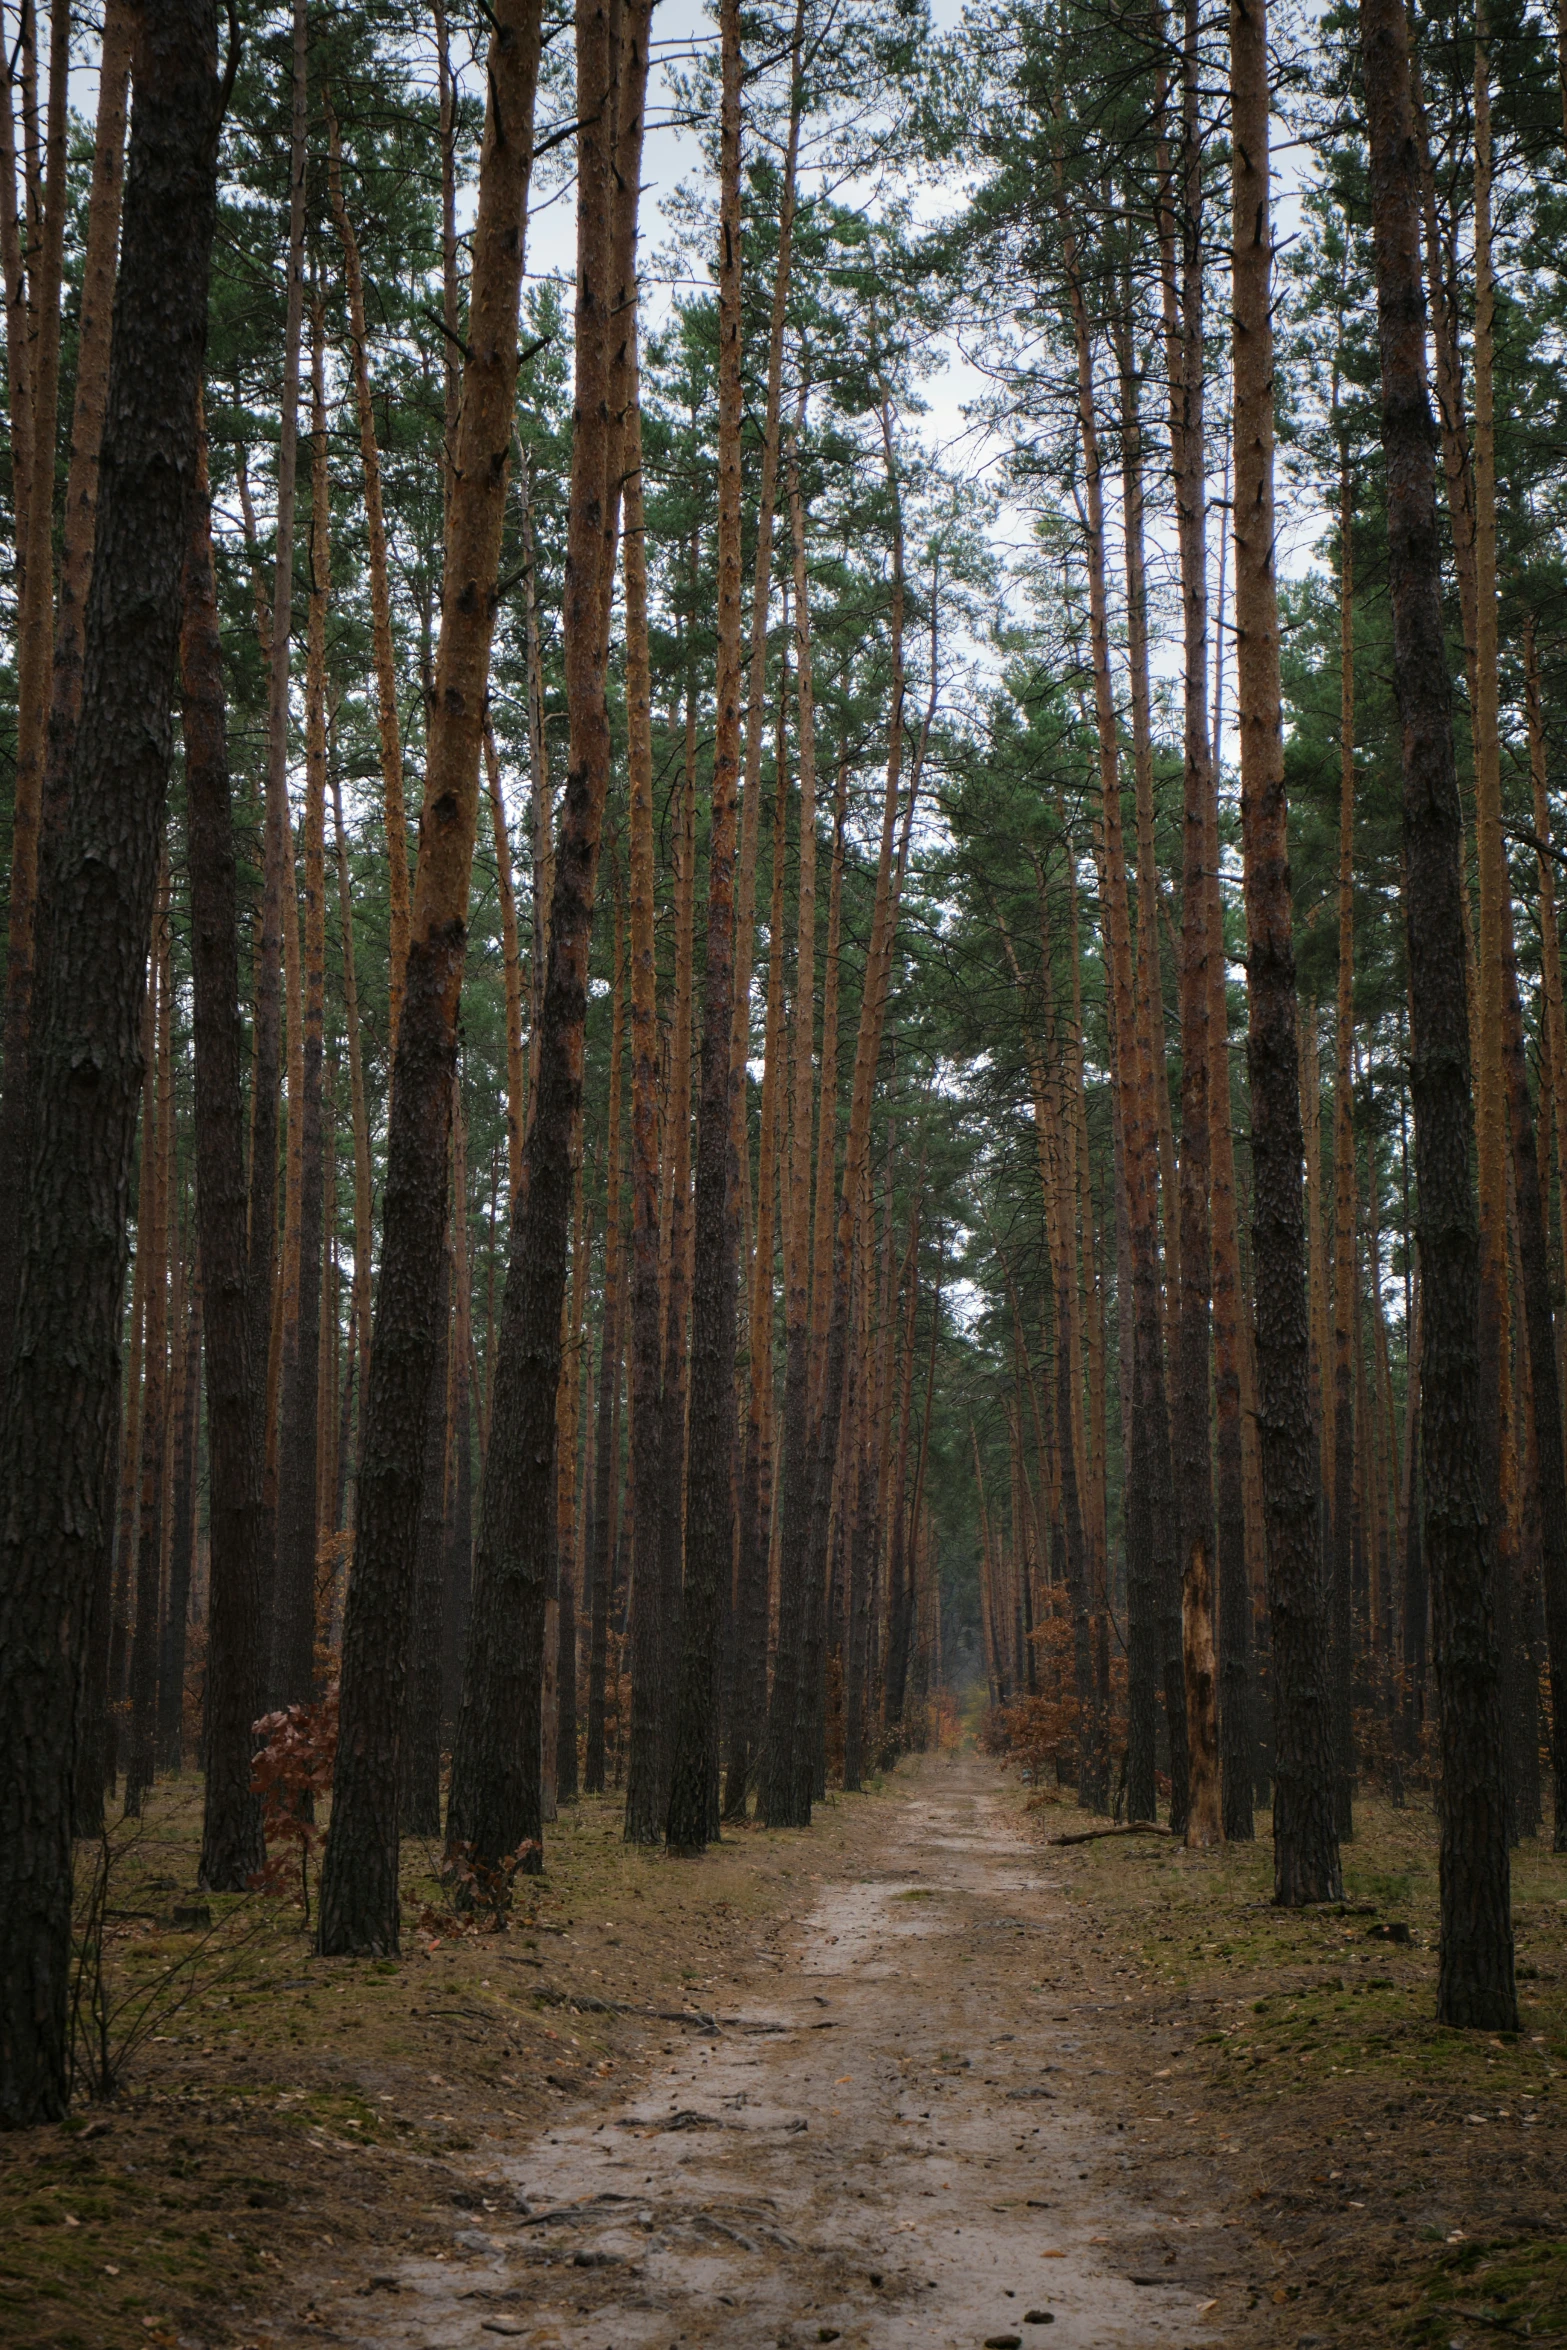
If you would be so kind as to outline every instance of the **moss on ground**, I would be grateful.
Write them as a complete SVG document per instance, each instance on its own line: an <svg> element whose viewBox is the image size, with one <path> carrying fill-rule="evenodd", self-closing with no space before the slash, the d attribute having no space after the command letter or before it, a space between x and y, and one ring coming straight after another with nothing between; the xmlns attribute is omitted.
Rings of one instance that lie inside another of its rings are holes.
<svg viewBox="0 0 1567 2350"><path fill-rule="evenodd" d="M583 1801L548 1834L546 1874L524 1882L508 1932L476 1933L446 1907L430 1847L404 1845L404 1956L363 1962L317 1959L300 1905L258 1895L218 1899L193 1892L200 1826L200 1783L188 1776L156 1788L141 1829L117 1829L105 1953L116 2045L135 2040L117 2093L104 2103L83 2098L63 2126L0 2138L0 2341L23 2350L171 2350L184 2341L212 2350L253 2340L249 2321L308 2270L373 2261L378 2244L403 2251L449 2239L452 2209L469 2203L487 2150L546 2126L554 2114L612 2098L670 2035L696 2028L795 1908L810 1902L854 1806L824 1805L810 1835L737 1833L697 1865L625 1846L618 1797ZM205 1909L211 1925L175 1916Z"/></svg>

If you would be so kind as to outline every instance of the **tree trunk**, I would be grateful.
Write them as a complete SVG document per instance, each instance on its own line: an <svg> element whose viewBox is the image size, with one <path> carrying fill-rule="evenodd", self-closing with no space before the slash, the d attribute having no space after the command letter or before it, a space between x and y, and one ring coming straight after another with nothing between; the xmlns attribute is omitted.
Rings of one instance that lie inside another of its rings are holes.
<svg viewBox="0 0 1567 2350"><path fill-rule="evenodd" d="M905 572L902 512L888 392L881 386L880 435L892 513L891 677L886 777L874 901L865 964L843 1172L826 1305L820 1400L814 1417L809 1471L810 1506L805 1554L805 1639L794 1735L794 1807L796 1824L809 1825L813 1792L819 1792L820 1732L824 1677L823 1616L830 1529L843 1404L854 1249L855 1202L868 1165L871 1113L883 1033L901 882L918 786L917 765L904 807L901 840L894 855L903 754Z"/></svg>
<svg viewBox="0 0 1567 2350"><path fill-rule="evenodd" d="M583 1781L584 1792L603 1794L605 1774L605 1677L608 1649L608 1609L613 1533L612 1491L619 1471L612 1443L614 1409L620 1383L622 1259L621 1212L621 1080L624 1031L624 918L617 896L613 977L613 1008L607 1162L605 1255L594 1469L595 1474L592 1539L584 1601L588 1616L587 1732Z"/></svg>
<svg viewBox="0 0 1567 2350"><path fill-rule="evenodd" d="M436 1840L441 1832L440 1777L443 1642L442 1619L446 1580L446 1475L448 1456L448 1379L452 1333L452 1248L449 1240L442 1246L435 1358L430 1379L424 1435L422 1491L415 1566L414 1635L405 1692L405 1711L400 1750L400 1824L403 1833Z"/></svg>
<svg viewBox="0 0 1567 2350"><path fill-rule="evenodd" d="M1362 0L1361 29L1367 94L1396 682L1403 736L1405 895L1411 1002L1411 1088L1415 1111L1421 1283L1420 1396L1425 1559L1430 1578L1441 1718L1441 1945L1437 2016L1444 2024L1516 2030L1509 1868L1504 1813L1500 1668L1493 1618L1494 1535L1483 1475L1479 1346L1480 1239L1472 1165L1473 1123L1460 874L1463 836L1453 745L1420 267L1419 200L1407 20L1396 0Z"/></svg>
<svg viewBox="0 0 1567 2350"><path fill-rule="evenodd" d="M87 610L83 695L59 865L47 986L37 1007L36 1118L0 1466L10 1503L0 1542L0 2126L59 2120L65 2111L72 1874L70 1835L77 1713L91 1592L104 1554L113 1493L112 1436L118 1410L128 1194L142 1066L138 1039L169 766L184 559L195 490L197 417L216 184L215 16L208 0L148 0L142 23L103 447L94 575Z"/></svg>
<svg viewBox="0 0 1567 2350"><path fill-rule="evenodd" d="M610 750L605 700L606 606L603 592L606 504L610 498L607 311L614 252L610 163L618 67L609 15L601 0L579 0L576 23L579 106L576 364L564 627L571 745L531 1080L534 1098L520 1190L514 1209L474 1571L470 1633L448 1811L447 1837L491 1869L541 1861L544 1639L555 1543L555 1430L570 1216L579 1133L588 951ZM633 19L621 27L627 61L642 46Z"/></svg>
<svg viewBox="0 0 1567 2350"><path fill-rule="evenodd" d="M1480 1351L1481 1417L1497 1491L1495 1580L1505 1693L1517 1666L1516 1642L1508 1633L1517 1577L1516 1418L1512 1376L1507 1114L1504 1069L1504 972L1511 944L1512 915L1501 808L1494 355L1495 290L1491 248L1492 138L1487 14L1482 0L1476 11L1474 66L1474 281L1472 486L1474 505L1474 627L1471 639L1476 859L1479 890L1475 1096L1480 1252Z"/></svg>
<svg viewBox="0 0 1567 2350"><path fill-rule="evenodd" d="M484 749L495 847L498 890L502 924L507 1056L506 1113L508 1197L514 1199L520 1186L526 1110L526 1062L523 1038L523 979L512 862L500 768L492 727L487 717L484 732Z"/></svg>
<svg viewBox="0 0 1567 2350"><path fill-rule="evenodd" d="M650 1560L656 1544L657 1573L640 1584L633 1564L631 1644L632 1683L625 1821L626 1840L650 1845L661 1840L668 1811L673 1689L678 1660L684 1530L687 1300L689 1291L690 1115L694 982L696 695L694 676L688 676L683 779L677 866L674 1014L671 1025L669 1096L664 1123L668 1146L661 1206L661 1245L664 1255L661 1401L659 1405L656 1528L645 1535Z"/></svg>
<svg viewBox="0 0 1567 2350"><path fill-rule="evenodd" d="M762 1100L759 1135L757 1208L748 1321L750 1375L737 1558L733 1686L728 1725L729 1749L724 1808L725 1818L744 1818L753 1769L755 1732L765 1720L767 1631L769 1611L768 1565L771 1542L774 1301L780 1108L784 1056L783 995L784 875L786 859L787 740L784 716L788 673L786 660L780 672Z"/></svg>
<svg viewBox="0 0 1567 2350"><path fill-rule="evenodd" d="M1355 1428L1351 1355L1355 1322L1356 1167L1353 1086L1354 994L1353 866L1355 787L1355 727L1353 501L1346 451L1341 457L1340 506L1340 608L1341 681L1337 1003L1335 1027L1332 1438L1333 1489L1330 1498L1329 1653L1337 1831L1342 1838L1353 1834L1353 1733L1351 1696L1353 1669L1352 1571Z"/></svg>
<svg viewBox="0 0 1567 2350"><path fill-rule="evenodd" d="M74 404L64 507L46 751L37 814L32 956L26 1003L41 1001L49 942L48 919L83 679L83 625L91 572L121 210L127 89L134 24L132 8L113 0L104 13L90 199L80 285ZM0 1364L8 1361L15 1306L21 1202L25 1187L32 1076L12 1059L8 1040L5 1070L20 1072L0 1101ZM26 618L31 601L27 591L31 464L25 444L31 431L31 373L24 362L10 412L19 617ZM33 785L18 772L16 797L24 841L13 863L13 890L26 887L26 828ZM45 504L52 504L54 449L51 417ZM56 19L63 36L69 22L63 3Z"/></svg>
<svg viewBox="0 0 1567 2350"><path fill-rule="evenodd" d="M1542 1529L1542 1562L1551 1691L1551 1740L1554 1850L1567 1850L1567 1591L1567 1570L1559 1551L1567 1535L1567 1498L1559 1494L1556 1481L1562 1452L1559 1368L1555 1351L1549 1282L1548 1163L1545 1187L1537 1173L1533 1188L1540 1205L1540 1232L1524 1250L1525 1311L1528 1322ZM1542 1098L1550 1091L1557 1130L1559 1170L1567 1161L1561 1146L1561 1121L1567 1117L1567 1026L1563 1017L1561 963L1552 858L1539 854L1539 920L1545 1003L1542 1046ZM1536 835L1548 847L1550 836L1545 737L1533 616L1525 619L1525 692ZM1527 1113L1527 1089L1518 1090L1524 1073L1515 1050L1510 1055L1515 1149L1532 1142L1527 1115L1520 1133L1517 1108L1521 1099ZM1555 1395L1555 1440L1543 1424L1551 1415ZM1530 1254L1537 1250L1537 1271L1531 1272ZM1527 1184L1520 1180L1519 1196L1522 1207ZM1541 1348L1550 1339L1548 1364Z"/></svg>
<svg viewBox="0 0 1567 2350"><path fill-rule="evenodd" d="M159 1674L158 1767L179 1774L184 1764L184 1706L187 1642L195 1554L197 1458L200 1418L201 1302L199 1283L193 1283L188 1313L182 1315L182 1346L177 1387L167 1602ZM183 1273L183 1256L175 1262Z"/></svg>
<svg viewBox="0 0 1567 2350"><path fill-rule="evenodd" d="M648 1770L648 1745L657 1732L654 1693L659 1684L660 1578L663 1372L659 1262L660 1218L657 981L654 911L655 854L647 563L637 351L633 339L626 433L625 525L623 547L626 653L632 1081L631 1140L632 1217L629 1304L630 1470L633 1717L642 1733L641 1768ZM683 862L677 853L677 1002L688 1003L691 899L688 846ZM596 1584L590 1688L589 1785L594 1758L591 1683L596 1675L601 1708L607 1657L609 1591ZM660 1807L648 1804L636 1840L653 1842L659 1830ZM687 804L695 785L688 768L680 822L682 842L686 839ZM605 1629L606 1664L598 1660L600 1612ZM689 1018L686 1014L686 1071L689 1078ZM678 1016L674 1049L680 1050Z"/></svg>
<svg viewBox="0 0 1567 2350"><path fill-rule="evenodd" d="M398 1939L398 1755L411 1628L426 1407L437 1346L440 1264L447 1219L447 1155L484 712L515 401L518 313L541 27L540 0L503 0L493 20L455 481L448 520L435 698L430 715L417 884L389 1128L382 1253L370 1366L364 1397L354 1556L345 1611L337 1768L321 1890L318 1945L324 1955L395 1950Z"/></svg>
<svg viewBox="0 0 1567 2350"><path fill-rule="evenodd" d="M697 1121L685 1569L680 1677L676 1699L667 1843L673 1853L699 1853L718 1830L718 1629L733 1540L734 1377L739 1170L734 1145L732 1090L745 1079L730 1050L735 1007L735 862L741 714L741 253L740 220L741 65L739 0L720 0L722 91L720 155L718 637L703 1034Z"/></svg>
<svg viewBox="0 0 1567 2350"><path fill-rule="evenodd" d="M1253 1265L1259 1425L1267 1527L1275 1740L1275 1900L1283 1906L1340 1897L1341 1882L1334 1817L1325 1599L1318 1500L1319 1464L1310 1407L1298 1034L1280 696L1273 479L1272 238L1269 187L1267 30L1265 0L1231 0L1230 77L1234 124L1232 277L1234 352L1235 613L1249 987L1248 1057L1252 1105Z"/></svg>
<svg viewBox="0 0 1567 2350"><path fill-rule="evenodd" d="M329 98L324 102L329 138L329 186L332 209L343 251L352 362L363 474L378 730L388 862L390 942L388 1024L389 1060L394 1062L405 980L410 924L410 885L389 574L379 452L368 360L368 340L362 270L356 237L343 195L340 141L336 116Z"/></svg>
<svg viewBox="0 0 1567 2350"><path fill-rule="evenodd" d="M578 1777L577 1714L577 1596L585 1560L592 1490L592 1427L583 1399L588 1375L587 1310L588 1271L592 1245L591 1220L586 1209L586 1164L579 1153L576 1174L569 1298L564 1308L563 1361L557 1396L556 1433L556 1564L546 1622L546 1665L543 1755L545 1820L557 1817L559 1802L576 1800Z"/></svg>
<svg viewBox="0 0 1567 2350"><path fill-rule="evenodd" d="M1180 1524L1179 1635L1183 1706L1171 1706L1168 1665L1166 1680L1172 1754L1172 1827L1184 1826L1188 1847L1212 1846L1223 1840L1214 1618L1214 1525L1209 1401L1212 1274L1208 863L1215 785L1208 721L1207 514L1203 328L1203 154L1198 105L1197 0L1187 0L1182 48L1182 124L1179 222L1181 266L1178 288L1166 277L1172 462L1175 479L1185 663L1182 912L1179 977L1182 1123L1179 1168L1179 1293L1172 1440ZM1177 1767L1183 1745L1187 1768L1184 1790ZM1175 1716L1184 1713L1184 1740Z"/></svg>
<svg viewBox="0 0 1567 2350"><path fill-rule="evenodd" d="M308 33L305 0L293 0L291 189L283 372L277 469L277 530L268 661L268 712L260 933L255 950L250 1122L249 1288L262 1476L259 1552L263 1616L263 1689L269 1689L275 1591L276 1531L272 1470L275 1465L275 1337L278 1303L277 1193L285 918L292 909L292 837L288 800L289 686L300 359L303 322ZM263 597L258 569L258 607Z"/></svg>
<svg viewBox="0 0 1567 2350"><path fill-rule="evenodd" d="M808 1495L802 1470L807 1454L812 1363L811 1294L812 1045L814 1037L815 967L816 772L813 663L804 512L798 476L797 428L789 443L788 486L792 533L800 788L795 979L791 1011L792 1041L790 1174L785 1216L785 1376L781 1439L782 1495L778 1622L772 1705L758 1787L758 1812L770 1824L782 1824L792 1807L792 1739L803 1641L805 1512ZM836 926L829 958L832 1034L824 1026L822 1115L824 1138L834 1135L836 1075ZM833 1158L826 1156L825 1171L830 1189Z"/></svg>
<svg viewBox="0 0 1567 2350"><path fill-rule="evenodd" d="M143 1086L143 1144L137 1204L137 1247L147 1252L139 1453L129 1725L123 1816L139 1818L154 1778L162 1579L164 1470L169 1420L169 1131L172 1118L172 1004L168 853L165 845L155 906L149 986L153 1004L153 1053Z"/></svg>
<svg viewBox="0 0 1567 2350"><path fill-rule="evenodd" d="M185 565L181 651L194 1020L196 1187L207 1397L210 1573L204 1720L204 1816L198 1882L204 1890L240 1891L263 1860L259 1801L250 1788L251 1724L261 1710L259 1419L256 1412L248 1296L243 1084L244 1038L240 1012L236 856L225 720L224 685L203 438L196 514Z"/></svg>
<svg viewBox="0 0 1567 2350"><path fill-rule="evenodd" d="M55 626L53 551L61 316L61 286L67 204L67 152L71 14L68 0L56 0L50 11L49 92L41 223L28 259L29 346L25 426L32 438L24 457L26 545L19 544L16 631L17 729L12 801L4 1040L5 1098L0 1114L0 1357L9 1363L14 1329L20 1224L27 1187L30 1138L30 1044L36 988L34 964Z"/></svg>
<svg viewBox="0 0 1567 2350"><path fill-rule="evenodd" d="M1253 1794L1256 1757L1256 1692L1252 1650L1252 1601L1244 1491L1242 1394L1244 1351L1232 1126L1227 963L1215 793L1209 808L1210 1031L1212 1106L1213 1327L1215 1388L1221 1765L1224 1834L1227 1840L1251 1841L1254 1835Z"/></svg>
<svg viewBox="0 0 1567 2350"><path fill-rule="evenodd" d="M352 1328L362 1381L367 1373L369 1356L373 1241L371 1156L363 1070L352 914L352 899L339 779L334 765L331 776L343 975L344 1017L350 1064L350 1107L354 1154L354 1278L352 1296Z"/></svg>
<svg viewBox="0 0 1567 2350"><path fill-rule="evenodd" d="M290 1128L299 1128L298 1172L297 1297L291 1346L285 1357L281 1402L276 1637L273 1677L275 1699L282 1705L310 1702L315 1693L315 1616L321 1303L323 1251L323 1036L325 981L326 622L330 580L330 509L324 376L324 327L319 301L314 310L312 341L312 497L306 686L306 786L302 830L304 906L299 1101L290 1103Z"/></svg>
<svg viewBox="0 0 1567 2350"><path fill-rule="evenodd" d="M1158 1138L1154 1096L1163 1074L1149 1063L1135 988L1120 791L1120 749L1110 673L1101 462L1095 406L1091 330L1072 246L1068 268L1074 335L1087 528L1091 650L1104 833L1104 872L1116 1077L1133 1290L1133 1379L1126 1538L1128 1686L1127 1804L1132 1817L1156 1816L1155 1741L1160 1593L1174 1578L1170 1537L1174 1508L1158 1272ZM1147 941L1139 977L1158 1001L1157 935ZM1128 510L1128 550L1138 546L1136 510ZM1126 367L1123 361L1123 409L1134 419Z"/></svg>

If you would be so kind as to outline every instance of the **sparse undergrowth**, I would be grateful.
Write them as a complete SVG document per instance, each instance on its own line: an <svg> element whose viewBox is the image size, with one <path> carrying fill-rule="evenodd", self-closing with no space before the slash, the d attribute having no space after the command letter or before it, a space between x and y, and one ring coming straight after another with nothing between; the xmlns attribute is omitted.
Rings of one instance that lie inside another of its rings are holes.
<svg viewBox="0 0 1567 2350"><path fill-rule="evenodd" d="M1254 2296L1277 2304L1286 2340L1440 2346L1512 2339L1567 2342L1567 1861L1533 1839L1513 1853L1513 1884L1522 2030L1508 2037L1441 2030L1434 2024L1438 1914L1436 1823L1427 1797L1396 1809L1378 1798L1360 1801L1355 1841L1345 1848L1345 1904L1298 1913L1273 1908L1266 1814L1257 1844L1200 1855L1162 1838L1121 1838L1050 1851L1049 1859L1082 1925L1067 1977L1099 1992L1101 2018L1119 2006L1132 2029L1115 2033L1105 2051L1145 2145L1174 2161L1207 2158L1220 2205L1245 2213L1279 2273ZM1063 1804L1034 1799L1030 1824L1041 1838L1091 1824Z"/></svg>
<svg viewBox="0 0 1567 2350"><path fill-rule="evenodd" d="M696 1867L625 1847L616 1797L575 1806L548 1835L546 1876L528 1880L506 1934L460 1932L435 1874L436 1852L406 1843L402 1960L330 1962L315 1958L299 1909L256 1895L212 1900L212 1959L184 2004L160 2017L111 2102L82 2104L62 2126L0 2139L0 2340L35 2350L170 2350L249 2343L253 2317L336 2252L352 2276L382 2247L442 2251L492 2142L535 2132L568 2108L621 2095L640 2059L733 1998L731 1976L771 1953L770 1935L831 1863L849 1807L825 1806L809 1836L735 1834ZM192 1951L206 1927L171 1922L192 1896L200 1821L200 1784L191 1777L157 1787L142 1832L114 1876L106 1967L116 1995L149 1988ZM244 1922L244 1947L225 1949L228 1918Z"/></svg>
<svg viewBox="0 0 1567 2350"><path fill-rule="evenodd" d="M549 1833L546 1877L526 1881L508 1933L457 1933L425 1850L406 1848L407 1955L399 1962L324 1962L313 1957L297 1911L248 1899L213 1903L216 1954L226 1911L262 1922L146 2040L117 2099L80 2108L63 2128L0 2141L0 2338L34 2350L117 2350L320 2337L308 2290L360 2291L403 2252L449 2257L465 2210L483 2216L501 2153L569 2113L634 2097L644 2068L689 2032L795 1981L792 1947L823 1881L877 1864L879 1795L827 1803L807 1835L738 1833L694 1867L624 1847L617 1800L583 1803ZM1511 2040L1435 2028L1436 1845L1430 1805L1362 1803L1342 1908L1290 1914L1272 1909L1269 1846L1190 1855L1161 1837L1048 1848L1044 1838L1089 1821L1015 1790L1007 1797L1066 1909L1037 1958L1043 2014L1078 2033L1085 2063L1072 2092L1116 2131L1129 2171L1167 2212L1203 2210L1232 2229L1217 2326L1236 2341L1476 2350L1481 2342L1567 2340L1562 2111L1567 2062L1567 1863L1529 1843L1513 1866L1525 2029ZM149 1982L193 1944L169 1922L193 1883L198 1790L190 1780L160 1791L112 1903L111 1975L120 1987ZM942 1898L937 1852L929 1884L900 1890L899 1902ZM961 1961L984 1965L987 1935Z"/></svg>

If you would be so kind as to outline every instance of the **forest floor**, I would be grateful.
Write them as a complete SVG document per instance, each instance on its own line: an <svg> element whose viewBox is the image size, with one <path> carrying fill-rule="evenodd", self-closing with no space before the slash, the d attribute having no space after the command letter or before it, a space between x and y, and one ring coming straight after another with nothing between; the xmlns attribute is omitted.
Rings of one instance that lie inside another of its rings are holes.
<svg viewBox="0 0 1567 2350"><path fill-rule="evenodd" d="M1007 2343L1098 2350L1119 2346L1567 2343L1562 2066L1567 2063L1567 1863L1532 1843L1514 1857L1524 2031L1507 2041L1434 2029L1436 1851L1430 1805L1363 1806L1343 1910L1273 1911L1267 1845L1199 1856L1155 1836L1052 1845L1092 1822L967 1754L913 1759L863 1797L830 1799L807 1834L737 1833L698 1865L625 1849L614 1799L573 1807L505 1937L458 1934L408 1847L410 1921L401 1962L329 1963L312 1957L297 1905L214 1902L210 1935L192 1917L196 1789L161 1787L110 1891L111 1982L139 2036L120 2094L54 2129L0 2141L0 2340L35 2350L285 2350L326 2342L398 2350L480 2350L501 2338L567 2350L754 2350L836 2341L870 2350Z"/></svg>

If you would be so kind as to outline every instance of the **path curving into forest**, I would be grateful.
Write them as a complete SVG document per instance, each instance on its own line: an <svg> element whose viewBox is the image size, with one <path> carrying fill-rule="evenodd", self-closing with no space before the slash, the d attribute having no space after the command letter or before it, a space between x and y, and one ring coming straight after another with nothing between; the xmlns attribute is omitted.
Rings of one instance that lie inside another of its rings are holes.
<svg viewBox="0 0 1567 2350"><path fill-rule="evenodd" d="M565 2350L749 2350L835 2340L873 2350L1013 2341L1070 2350L1215 2341L1200 2288L1174 2275L1123 2172L1128 2144L1096 2074L1094 2009L1074 2007L1051 1957L1065 1931L1065 1905L1039 1842L1025 1839L993 1768L975 1758L941 1758L902 1772L876 1810L878 1834L850 1875L826 1886L775 1974L757 1966L715 2037L666 2045L662 2065L623 2106L515 2143L496 2165L517 2199L457 2228L459 2262L409 2257L360 2313L334 2312L340 2337L400 2350L481 2350L502 2338ZM1186 2206L1182 2234L1203 2215Z"/></svg>

